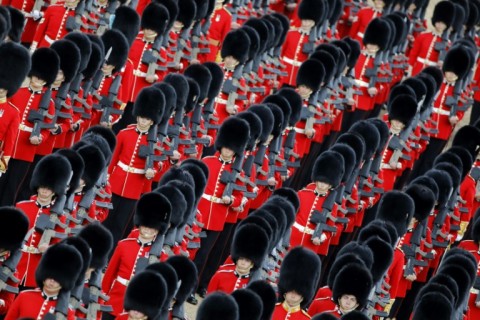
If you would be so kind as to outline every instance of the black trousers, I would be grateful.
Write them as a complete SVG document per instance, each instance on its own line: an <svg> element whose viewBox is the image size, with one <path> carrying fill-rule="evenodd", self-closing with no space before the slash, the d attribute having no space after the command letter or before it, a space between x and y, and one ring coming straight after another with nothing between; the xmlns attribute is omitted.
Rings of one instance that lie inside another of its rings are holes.
<svg viewBox="0 0 480 320"><path fill-rule="evenodd" d="M206 237L201 239L200 248L195 256L195 258L193 261L198 271L198 277L199 281L197 290L203 289L207 289L209 279L206 279L206 275L212 271L206 269L208 260L211 254L211 252L220 235L221 231L216 231L206 230Z"/></svg>
<svg viewBox="0 0 480 320"><path fill-rule="evenodd" d="M26 178L27 173L32 163L30 162L14 159L10 159L7 171L5 174L0 177L0 206L11 206L15 204L17 196L23 183Z"/></svg>
<svg viewBox="0 0 480 320"><path fill-rule="evenodd" d="M480 119L480 101L474 101L471 112L469 124L472 125L474 125L477 120Z"/></svg>
<svg viewBox="0 0 480 320"><path fill-rule="evenodd" d="M30 166L28 170L21 186L19 187L19 191L16 198L15 202L24 201L24 200L28 200L32 194L33 191L33 193L35 192L30 189L30 183L34 169L38 163L44 156L42 155L35 155L33 162Z"/></svg>
<svg viewBox="0 0 480 320"><path fill-rule="evenodd" d="M410 181L417 177L423 175L427 171L433 167L433 163L435 159L442 151L446 145L448 141L434 138L431 138L425 150L421 155L417 161L416 161L411 173L410 177Z"/></svg>
<svg viewBox="0 0 480 320"><path fill-rule="evenodd" d="M137 200L125 198L115 194L112 194L112 201L113 209L109 213L108 218L102 223L112 234L115 246L118 241L119 241L128 235L132 228L133 224L133 217Z"/></svg>

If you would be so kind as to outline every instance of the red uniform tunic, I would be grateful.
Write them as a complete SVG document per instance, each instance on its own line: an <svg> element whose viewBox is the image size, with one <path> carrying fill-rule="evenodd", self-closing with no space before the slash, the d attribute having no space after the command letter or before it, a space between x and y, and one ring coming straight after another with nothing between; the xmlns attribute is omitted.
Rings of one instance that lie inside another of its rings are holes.
<svg viewBox="0 0 480 320"><path fill-rule="evenodd" d="M53 297L48 297L38 288L34 290L27 290L20 293L17 297L6 315L5 320L16 320L21 318L44 319L47 314L54 313L57 302L57 296ZM69 309L67 319L70 320L75 320L75 315L73 311Z"/></svg>
<svg viewBox="0 0 480 320"><path fill-rule="evenodd" d="M292 308L290 307L284 302L285 303L277 303L273 313L272 320L300 320L311 319L310 315L304 310L301 309L300 306Z"/></svg>
<svg viewBox="0 0 480 320"><path fill-rule="evenodd" d="M368 111L373 109L375 100L375 96L373 97L368 93L368 89L370 86L370 77L366 77L366 71L374 67L375 56L362 52L356 64L354 72L355 76L354 85L356 91L361 91L361 95L354 94L353 98L355 101L355 109L363 110ZM378 82L376 85L379 86Z"/></svg>
<svg viewBox="0 0 480 320"><path fill-rule="evenodd" d="M228 205L222 203L221 200L226 185L220 181L221 176L223 171L231 171L232 162L225 162L221 160L218 152L213 156L206 157L201 160L209 167L209 178L203 195L199 202L198 209L201 212L204 224L203 228L207 230L218 231L223 230L229 207L238 207L241 203L242 197L242 193L235 189L232 194L233 200L232 204Z"/></svg>
<svg viewBox="0 0 480 320"><path fill-rule="evenodd" d="M435 48L435 43L442 43L442 36L433 32L423 32L415 38L414 42L413 47L409 54L409 64L412 68L412 76L416 75L423 69L428 66L438 66L439 56L439 52Z"/></svg>
<svg viewBox="0 0 480 320"><path fill-rule="evenodd" d="M218 6L210 17L210 27L208 30L207 37L209 42L209 46L210 52L205 56L205 61L210 61L215 62L219 51L227 33L231 30L232 18L231 13L223 6L219 7Z"/></svg>
<svg viewBox="0 0 480 320"><path fill-rule="evenodd" d="M19 110L15 107L13 105L9 104L6 101L0 102L0 139L3 143L3 157L11 157L15 143L16 138L18 133L20 122Z"/></svg>
<svg viewBox="0 0 480 320"><path fill-rule="evenodd" d="M19 129L17 133L16 142L12 154L12 158L25 161L32 162L34 157L37 146L30 143L30 136L34 126L32 122L28 121L28 116L31 110L38 110L39 104L42 97L43 96L41 91L34 92L29 88L25 87L20 89L15 95L11 97L9 104L18 109L20 117L20 122ZM41 129L41 136L43 142L47 140L49 133L49 129ZM51 101L48 108L48 112L49 116L53 116L55 113L55 109L53 101ZM45 123L51 123L50 119L46 116Z"/></svg>
<svg viewBox="0 0 480 320"><path fill-rule="evenodd" d="M137 130L136 125L131 125L119 132L117 136L117 142L108 171L110 175L109 181L111 184L112 192L125 198L134 199L139 199L143 192L149 192L151 188L151 181L145 177L145 167L146 159L142 158L138 155L140 147L148 145L147 138L147 132L141 133ZM159 162L154 162L154 170L160 170Z"/></svg>
<svg viewBox="0 0 480 320"><path fill-rule="evenodd" d="M477 277L480 277L480 251L479 244L471 240L465 240L461 241L458 247L463 249L473 254L477 262ZM480 319L480 309L476 306L475 302L479 293L477 289L472 288L470 291L470 295L468 305L470 315L470 319Z"/></svg>
<svg viewBox="0 0 480 320"><path fill-rule="evenodd" d="M449 84L448 85L445 81L442 85L435 101L433 111L431 115L431 119L436 123L436 127L433 128L438 130L438 133L430 135L433 138L444 140L448 140L455 126L451 124L449 120L450 116L456 115L460 121L463 117L464 113L463 111L458 111L452 115L450 106L447 106L446 103L448 97L453 95L455 83Z"/></svg>
<svg viewBox="0 0 480 320"><path fill-rule="evenodd" d="M69 17L75 17L75 8L66 8L63 3L60 4L50 5L46 10L43 18L41 19L34 36L32 45L33 47L37 46L39 48L44 47L48 47L55 41L63 38L67 33L66 24Z"/></svg>
<svg viewBox="0 0 480 320"><path fill-rule="evenodd" d="M382 17L382 12L375 9L371 7L367 7L360 9L357 15L354 19L352 26L350 30L350 36L354 39L358 41L363 47L363 41L364 33L367 27L371 20L378 17Z"/></svg>
<svg viewBox="0 0 480 320"><path fill-rule="evenodd" d="M235 269L235 265L230 265L226 268L220 267L211 279L207 289L207 293L211 293L217 291L221 291L229 294L238 289L242 289L246 287L250 280L249 274L240 276Z"/></svg>
<svg viewBox="0 0 480 320"><path fill-rule="evenodd" d="M317 298L313 301L308 310L308 314L312 316L314 316L321 313L331 313L331 311L335 311L339 309L338 308L336 304L333 300L331 296L327 297ZM341 313L340 315L337 311L337 318L341 318Z"/></svg>
<svg viewBox="0 0 480 320"><path fill-rule="evenodd" d="M120 76L118 72L111 75L104 76L100 84L96 94L93 96L92 103L93 108L94 106L100 103L99 97L107 97L111 86L116 77ZM122 85L120 85L117 95L116 100L113 105L115 109L119 110L123 110L126 104L124 102L123 91ZM102 116L103 110L92 108L92 117L90 122L91 126L99 124ZM116 123L119 119L121 115L111 113L110 117L111 117L110 121L112 124Z"/></svg>
<svg viewBox="0 0 480 320"><path fill-rule="evenodd" d="M127 238L119 242L111 259L106 270L102 283L102 291L108 294L111 298L107 303L113 307L112 315L117 315L123 312L123 301L125 292L129 282L136 272L136 266L139 258L148 258L149 253L151 248L152 242L142 244L137 238Z"/></svg>
<svg viewBox="0 0 480 320"><path fill-rule="evenodd" d="M42 255L42 254L38 249L43 233L35 229L27 240L22 250L23 253L16 270L23 286L33 288L37 286L35 278L35 272ZM32 200L17 202L16 207L22 210L27 216L29 220L29 229L35 228L38 219L42 214L49 215L50 213L50 206L42 206L36 201L36 197L32 197ZM53 237L50 244L58 243L61 240ZM55 231L62 233L65 231L58 226L55 226ZM62 223L66 222L65 216L58 217Z"/></svg>
<svg viewBox="0 0 480 320"><path fill-rule="evenodd" d="M3 0L2 3L3 6L7 6L9 5L23 12L24 14L26 23L21 38L21 42L30 43L32 42L40 19L34 20L31 13L35 4L35 0Z"/></svg>
<svg viewBox="0 0 480 320"><path fill-rule="evenodd" d="M293 30L288 32L287 36L283 45L281 55L281 61L284 63L285 67L286 76L280 79L280 86L285 85L296 86L296 77L301 64L308 59L308 54L303 52L304 44L308 42L309 38L309 34L301 30Z"/></svg>
<svg viewBox="0 0 480 320"><path fill-rule="evenodd" d="M321 195L313 190L314 184L312 183L297 193L300 201L300 207L297 214L294 225L292 227L290 242L290 247L292 248L296 246L301 245L312 250L318 254L327 255L332 233L328 231L324 231L322 235L325 239L319 246L312 243L312 235L315 229L316 225L310 221L311 218L315 211L321 212L323 203L328 195L329 194ZM327 220L327 224L334 227L334 224L331 220ZM335 210L333 210L331 215L335 216Z"/></svg>

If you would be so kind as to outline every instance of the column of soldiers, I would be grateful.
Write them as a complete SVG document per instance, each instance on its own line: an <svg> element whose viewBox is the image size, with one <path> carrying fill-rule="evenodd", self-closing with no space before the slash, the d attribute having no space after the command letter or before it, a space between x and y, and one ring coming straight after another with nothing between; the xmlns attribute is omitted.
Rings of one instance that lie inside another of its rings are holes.
<svg viewBox="0 0 480 320"><path fill-rule="evenodd" d="M298 2L169 0L143 1L11 1L0 6L0 211L3 218L0 235L0 312L7 319L29 318L50 319L186 319L185 302L196 304L203 298L196 319L476 319L480 312L479 285L479 171L480 132L477 91L480 8L479 1L441 1L435 5L429 32L425 15L429 1L376 0L371 3L352 0L302 0ZM471 106L471 125L453 131Z"/></svg>

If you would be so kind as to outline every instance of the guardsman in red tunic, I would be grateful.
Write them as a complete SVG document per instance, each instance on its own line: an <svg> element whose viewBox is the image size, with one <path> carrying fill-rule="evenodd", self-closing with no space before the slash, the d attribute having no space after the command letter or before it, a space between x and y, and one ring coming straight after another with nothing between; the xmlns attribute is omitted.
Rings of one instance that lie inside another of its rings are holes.
<svg viewBox="0 0 480 320"><path fill-rule="evenodd" d="M172 209L171 204L165 196L159 193L149 193L141 197L136 206L135 225L139 227L138 237L134 238L127 238L120 241L117 245L105 272L102 284L102 290L110 296L110 300L106 304L110 305L114 308L110 315L116 316L122 313L124 309L124 297L127 287L132 279L138 272L143 271L136 269L140 266L145 267L143 259L148 259L149 253L160 230L168 226ZM152 208L158 208L154 211Z"/></svg>
<svg viewBox="0 0 480 320"><path fill-rule="evenodd" d="M160 314L161 310L172 302L165 299L169 298L168 285L161 273L153 269L144 271L134 276L128 286L125 294L124 303L124 312L118 315L115 319L120 320L142 319L149 320L157 319ZM146 299L145 293L150 298Z"/></svg>
<svg viewBox="0 0 480 320"><path fill-rule="evenodd" d="M279 298L280 302L275 307L272 319L279 320L284 320L288 319L295 320L305 320L311 318L305 310L312 300L315 294L315 290L320 277L320 258L312 251L302 247L295 247L285 257L281 266L278 287Z"/></svg>
<svg viewBox="0 0 480 320"><path fill-rule="evenodd" d="M209 46L210 52L206 55L205 61L216 62L218 53L226 36L231 29L232 21L232 15L223 4L225 2L222 0L215 0L215 9L210 18L210 28L208 29L207 38L209 42Z"/></svg>
<svg viewBox="0 0 480 320"><path fill-rule="evenodd" d="M335 192L330 192L340 184L344 170L344 160L340 153L332 151L324 151L317 159L314 165L312 176L313 183L309 184L306 188L298 192L300 203L300 207L293 225L290 240L290 247L294 247L300 245L315 251L315 252L320 255L326 258L330 241L333 236L335 227L336 205L334 204L329 208L322 207L329 197L334 197ZM316 234L317 229L321 232Z"/></svg>
<svg viewBox="0 0 480 320"><path fill-rule="evenodd" d="M15 254L21 249L24 240L29 228L29 222L27 217L22 211L15 208L3 207L0 210L1 220L2 222L0 234L0 268L11 259L13 259ZM10 308L15 298L15 293L9 291L5 288L0 291L0 315L4 316ZM14 268L11 274L5 274L6 278L3 283L14 288L19 286L13 282L11 276L18 277Z"/></svg>
<svg viewBox="0 0 480 320"><path fill-rule="evenodd" d="M17 203L16 207L24 211L29 219L29 226L33 231L22 248L23 254L18 266L19 279L24 287L33 288L36 286L35 279L35 271L43 254L51 244L59 242L61 238L66 238L67 236L64 225L66 221L66 216L59 216L58 221L53 226L48 224L48 220L60 210L63 214L63 209L56 208L55 212L51 211L55 200L60 201L62 195L64 195L70 180L71 170L71 166L67 159L60 155L53 154L43 158L35 167L30 185L31 189L35 191L36 195L30 200Z"/></svg>
<svg viewBox="0 0 480 320"><path fill-rule="evenodd" d="M66 0L65 2L61 2L58 4L52 4L46 9L45 13L37 27L30 49L31 52L35 51L37 48L48 47L55 41L63 38L69 31L74 31L66 29L73 27L68 24L75 23L75 9L81 0Z"/></svg>
<svg viewBox="0 0 480 320"><path fill-rule="evenodd" d="M21 38L21 42L27 44L25 45L30 45L32 42L39 22L43 16L46 9L48 5L46 3L39 8L34 8L36 1L32 0L2 0L2 6L10 6L22 12L25 18L25 24L22 31Z"/></svg>
<svg viewBox="0 0 480 320"><path fill-rule="evenodd" d="M8 103L19 111L20 121L19 129L15 138L15 143L9 164L9 169L6 174L0 178L0 185L1 205L12 205L15 201L23 180L26 175L34 157L37 146L47 139L50 130L44 128L45 124L51 124L55 111L54 102L49 97L49 92L46 88L52 84L56 77L59 67L59 58L55 51L48 48L44 48L32 54L32 67L29 74L30 78L29 85L18 90L15 95L10 98ZM34 132L34 129L39 129Z"/></svg>
<svg viewBox="0 0 480 320"><path fill-rule="evenodd" d="M108 218L104 221L104 225L111 231L114 238L114 243L130 232L129 228L136 202L140 197L143 192L148 192L151 187L151 180L155 175L156 171L160 170L160 165L158 161L151 157L159 156L158 146L158 142L152 141L147 141L147 136L150 130L156 130L156 126L162 117L165 105L165 100L163 94L160 90L154 87L147 87L141 91L134 105L133 113L137 120L137 125L131 125L121 131L117 136L117 142L108 171L112 188L112 199L113 209L110 213ZM154 154L145 154L142 150L146 148L149 144L153 144ZM149 165L147 157L152 159Z"/></svg>
<svg viewBox="0 0 480 320"><path fill-rule="evenodd" d="M218 291L222 291L229 294L235 290L245 288L250 280L251 272L256 270L262 266L263 261L267 255L267 251L269 246L269 240L265 231L260 227L254 224L247 223L238 228L235 232L233 238L231 256L234 264L224 267L222 265L212 278L207 289L207 293Z"/></svg>
<svg viewBox="0 0 480 320"><path fill-rule="evenodd" d="M12 42L0 45L0 141L2 141L0 149L0 176L6 172L14 147L20 124L20 120L19 109L8 103L8 99L15 94L20 87L26 76L30 68L30 58L27 51L22 47Z"/></svg>
<svg viewBox="0 0 480 320"><path fill-rule="evenodd" d="M195 257L194 262L199 272L199 278L198 293L206 290L208 283L207 275L215 273L206 269L209 267L215 270L217 257L211 257L211 252L224 226L230 208L235 208L240 206L243 198L242 192L236 189L233 184L241 184L237 180L236 172L232 170L233 165L242 167L243 161L243 154L248 141L249 131L248 123L242 119L231 117L224 122L219 130L215 144L217 152L214 156L205 157L201 160L209 167L209 175L206 188L198 205L198 209L202 215L206 237L201 239L201 246ZM233 192L226 192L229 188ZM242 174L240 169L239 175Z"/></svg>
<svg viewBox="0 0 480 320"><path fill-rule="evenodd" d="M435 66L442 67L443 61L439 61L441 52L448 50L449 40L443 38L444 34L448 29L452 23L454 18L454 13L455 8L453 3L448 1L442 1L435 6L434 12L432 18L432 25L434 26L434 30L430 32L426 31L420 34L415 38L412 49L409 54L409 73L413 76L419 73L423 69L428 66Z"/></svg>
<svg viewBox="0 0 480 320"><path fill-rule="evenodd" d="M5 319L12 320L23 318L43 319L52 314L60 311L56 309L58 299L69 298L69 293L73 288L82 268L82 256L74 246L63 244L57 244L46 251L35 273L36 283L37 289L24 291L19 294L6 315ZM73 310L69 309L61 312L67 312L66 319L71 320L76 319Z"/></svg>
<svg viewBox="0 0 480 320"><path fill-rule="evenodd" d="M373 19L381 17L383 13L384 8L390 4L391 0L375 0L373 7L368 6L359 10L357 14L353 19L353 23L350 30L350 37L360 42L360 43L364 43L363 40L367 27Z"/></svg>
<svg viewBox="0 0 480 320"><path fill-rule="evenodd" d="M297 79L297 74L302 63L308 59L309 54L313 53L316 39L311 39L311 35L312 29L316 27L320 22L323 12L319 6L318 1L314 0L303 0L299 5L298 16L301 21L301 24L298 29L289 31L284 42L280 56L281 61L284 63L286 75L280 79L280 86L285 85L294 86Z"/></svg>

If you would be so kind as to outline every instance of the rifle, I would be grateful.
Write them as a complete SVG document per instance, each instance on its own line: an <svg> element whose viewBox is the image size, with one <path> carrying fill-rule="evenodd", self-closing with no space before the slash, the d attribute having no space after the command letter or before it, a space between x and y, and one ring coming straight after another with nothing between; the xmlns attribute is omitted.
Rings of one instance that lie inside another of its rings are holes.
<svg viewBox="0 0 480 320"><path fill-rule="evenodd" d="M66 25L66 29L68 32L79 31L81 27L88 29L88 28L82 21L85 9L85 1L80 1L77 5L75 9L75 14L73 17L71 16L67 18Z"/></svg>
<svg viewBox="0 0 480 320"><path fill-rule="evenodd" d="M108 28L110 23L110 18L112 14L114 14L116 9L118 5L117 1L110 0L108 3L105 13L103 15L99 16L98 23L98 27L96 33L99 36L103 35Z"/></svg>
<svg viewBox="0 0 480 320"><path fill-rule="evenodd" d="M321 239L322 235L325 231L335 233L337 230L336 226L331 226L327 224L327 220L331 220L332 222L336 222L337 218L333 217L331 213L335 204L336 194L336 190L331 190L324 202L322 206L322 211L314 210L312 215L310 221L316 225L312 235L312 239L317 238ZM346 220L346 224L349 219L341 218Z"/></svg>
<svg viewBox="0 0 480 320"><path fill-rule="evenodd" d="M8 279L17 284L21 281L15 277L15 273L19 262L22 256L22 253L20 249L18 249L13 252L11 252L10 256L3 262L0 268L0 292L5 291L12 293L17 294L19 291L18 287L14 287L8 284Z"/></svg>
<svg viewBox="0 0 480 320"><path fill-rule="evenodd" d="M187 46L187 40L189 39L190 35L190 27L185 26L178 38L176 48L174 48L176 51L173 61L167 65L170 67L177 67L180 63L181 59L183 58L189 61L191 60L191 56L188 55L183 52L184 49L189 50L190 50Z"/></svg>
<svg viewBox="0 0 480 320"><path fill-rule="evenodd" d="M68 83L63 83L59 88L55 98L54 100L56 112L55 110L55 118L71 119L72 118L70 114L61 111L62 107L66 109L70 110L72 107L65 102L68 96L68 93L70 84ZM54 123L57 121L53 121Z"/></svg>
<svg viewBox="0 0 480 320"><path fill-rule="evenodd" d="M162 35L158 35L152 45L151 49L144 52L142 59L142 63L148 64L148 68L146 74L148 76L155 76L157 70L165 71L167 70L166 66L160 66L157 62L165 62L160 55L160 51L162 47L163 39Z"/></svg>
<svg viewBox="0 0 480 320"><path fill-rule="evenodd" d="M444 224L448 214L448 209L447 205L443 205L438 211L438 212L433 222L432 233L432 243L435 247L444 248L448 247L449 244L447 240L448 240L448 233L446 233L442 232L442 228ZM439 237L445 241L441 241L437 239Z"/></svg>
<svg viewBox="0 0 480 320"><path fill-rule="evenodd" d="M154 161L162 161L166 159L166 156L162 155L158 157L155 153L156 150L159 150L158 144L158 135L157 131L158 127L155 123L149 129L147 136L147 140L148 144L146 145L141 145L139 148L139 154L138 152L139 157L146 159L145 166L145 172L149 169L154 169Z"/></svg>
<svg viewBox="0 0 480 320"><path fill-rule="evenodd" d="M222 195L224 197L231 197L234 190L246 191L245 186L241 186L235 185L240 176L242 171L242 167L244 160L244 153L236 156L234 161L231 167L231 172L226 170L221 173L220 181L226 185L226 186Z"/></svg>
<svg viewBox="0 0 480 320"><path fill-rule="evenodd" d="M449 41L448 36L448 30L445 30L442 34L441 38L441 42L436 42L434 45L434 49L439 52L438 61L444 61L445 57L447 53L448 41Z"/></svg>
<svg viewBox="0 0 480 320"><path fill-rule="evenodd" d="M308 55L309 55L314 52L315 46L315 44L317 40L317 30L314 26L310 31L308 36L309 36L308 40L302 47L302 52Z"/></svg>
<svg viewBox="0 0 480 320"><path fill-rule="evenodd" d="M410 245L404 244L402 246L402 251L404 252L407 263L404 270L404 277L415 274L414 270L416 266L424 267L428 266L428 262L416 259L416 254L420 252L421 241L423 234L423 230L424 230L423 226L420 222L415 228L411 237L410 241Z"/></svg>
<svg viewBox="0 0 480 320"><path fill-rule="evenodd" d="M209 53L209 48L200 48L199 45L201 42L202 27L201 20L197 20L194 24L192 30L191 41L192 51L191 55L191 59L196 60L198 60L198 54L201 53Z"/></svg>
<svg viewBox="0 0 480 320"><path fill-rule="evenodd" d="M109 305L101 305L99 302L99 298L105 302L109 300L108 296L102 293L101 288L102 274L101 270L97 269L92 272L89 281L89 286L88 291L84 288L84 299L82 299L84 303L88 303L88 306L84 313L86 313L88 320L96 320L98 317L98 312L112 312L113 308Z"/></svg>
<svg viewBox="0 0 480 320"><path fill-rule="evenodd" d="M95 186L85 192L81 200L78 204L77 214L76 214L78 220L74 222L78 225L70 231L74 234L77 234L82 228L85 222L91 223L96 220L90 217L89 217L88 213L93 202L95 198L96 192L97 187Z"/></svg>
<svg viewBox="0 0 480 320"><path fill-rule="evenodd" d="M121 75L117 75L110 85L109 91L107 96L100 96L100 100L99 103L94 105L93 107L98 110L102 110L102 115L100 121L100 123L106 122L104 123L110 124L110 116L115 114L119 115L123 114L123 110L121 110L114 108L114 103L122 103L117 100L118 91L119 91L122 79ZM97 94L98 97L98 91Z"/></svg>
<svg viewBox="0 0 480 320"><path fill-rule="evenodd" d="M288 132L284 145L284 150L286 166L289 168L296 168L300 167L299 155L294 152L294 148L296 140L296 133L294 129L293 128ZM289 161L290 158L296 159L293 161Z"/></svg>
<svg viewBox="0 0 480 320"><path fill-rule="evenodd" d="M137 261L135 269L135 273L137 274L142 271L150 264L152 264L160 261L160 257L162 252L165 239L165 235L161 235L159 233L153 242L148 257L140 257Z"/></svg>
<svg viewBox="0 0 480 320"><path fill-rule="evenodd" d="M178 150L179 140L179 136L181 131L181 127L183 123L183 108L179 108L179 110L175 111L175 114L173 122L173 126L168 126L167 133L168 136L170 137L171 141L170 143L164 142L171 148L168 150L164 150L164 154L168 156L172 156L174 151Z"/></svg>
<svg viewBox="0 0 480 320"><path fill-rule="evenodd" d="M31 12L32 17L33 17L35 12L39 12L39 13L44 10L43 9L48 7L48 5L46 5L44 0L35 0L35 2Z"/></svg>
<svg viewBox="0 0 480 320"><path fill-rule="evenodd" d="M58 296L56 305L54 313L47 312L43 319L46 320L63 320L67 319L67 317L69 309L70 291L61 290Z"/></svg>
<svg viewBox="0 0 480 320"><path fill-rule="evenodd" d="M49 114L48 111L51 99L51 90L49 87L43 94L39 103L38 110L30 110L27 120L35 124L34 125L32 131L30 135L30 138L36 137L40 137L41 131L43 129L50 129L54 127L54 123L46 123L45 120L48 119L53 120L54 116Z"/></svg>
<svg viewBox="0 0 480 320"><path fill-rule="evenodd" d="M243 100L247 99L246 95L239 95L237 91L239 89L246 92L246 88L242 87L239 81L243 73L243 67L239 65L235 69L231 78L228 79L223 83L222 90L223 93L228 94L227 102L227 106L231 106L235 105L235 101L238 99Z"/></svg>
<svg viewBox="0 0 480 320"><path fill-rule="evenodd" d="M246 157L243 166L244 177L239 177L239 179L245 186L249 185L252 189L256 189L256 184L251 179L251 175L254 162L254 158L253 154L249 151L247 152L246 153ZM252 199L256 197L256 192L249 192L245 187L245 190L243 194L245 198L252 198Z"/></svg>

